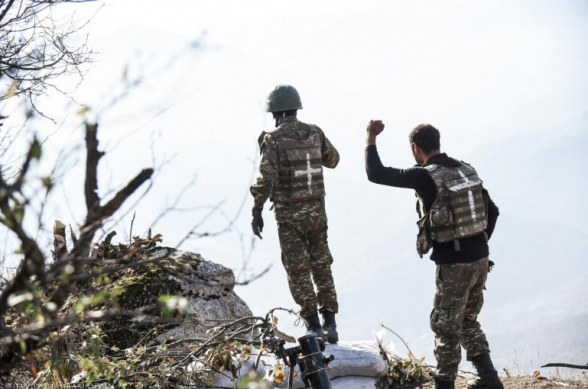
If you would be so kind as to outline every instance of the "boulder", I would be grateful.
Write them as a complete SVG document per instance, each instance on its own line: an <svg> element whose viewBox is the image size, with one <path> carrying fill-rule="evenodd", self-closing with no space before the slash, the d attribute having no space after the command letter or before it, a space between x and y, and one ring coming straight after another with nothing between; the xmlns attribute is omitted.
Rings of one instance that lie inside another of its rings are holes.
<svg viewBox="0 0 588 389"><path fill-rule="evenodd" d="M91 309L107 309L116 308L124 310L132 310L147 306L157 307L131 319L122 318L100 324L111 344L123 349L133 346L154 328L150 323L162 316L162 310L158 307L163 296L176 296L181 305L181 311L172 310L172 314L179 319L179 324L171 326L157 326L155 340L162 342L172 337L176 340L188 338L203 338L209 329L232 320L253 315L247 304L234 292L235 277L231 269L205 259L199 254L167 247L151 247L143 246L132 256L132 261L146 262L141 266L133 266L109 275L109 280L94 279L87 283L81 284L79 292L71 296L62 309L62 315L70 314L82 297L99 295L105 292L108 298L96 304L92 304ZM103 244L102 255L97 256L106 260L123 257L129 253L129 249L121 245Z"/></svg>
<svg viewBox="0 0 588 389"><path fill-rule="evenodd" d="M235 280L233 271L217 263L207 261L198 254L179 250L173 250L166 253L161 250L168 250L163 248L152 255L167 255L170 261L170 269L178 272L178 276L168 275L168 279L178 284L180 290L179 294L187 299L187 305L184 310L188 320L184 321L181 325L159 336L157 340L161 342L172 336L176 339L193 338L203 337L208 329L220 323L252 315L251 311L245 302L234 292ZM184 263L198 263L195 268Z"/></svg>

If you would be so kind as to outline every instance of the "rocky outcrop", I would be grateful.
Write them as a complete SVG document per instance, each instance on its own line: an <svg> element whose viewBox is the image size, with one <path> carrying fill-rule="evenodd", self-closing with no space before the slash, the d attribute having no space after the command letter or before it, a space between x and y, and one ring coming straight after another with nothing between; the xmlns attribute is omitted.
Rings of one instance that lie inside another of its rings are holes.
<svg viewBox="0 0 588 389"><path fill-rule="evenodd" d="M163 249L153 253L154 256L166 255L170 262L169 269L175 271L178 275L169 275L169 280L177 283L180 290L179 294L188 300L184 312L187 316L185 321L177 327L158 337L157 341L163 341L172 336L177 339L203 337L208 329L220 323L239 318L252 315L251 311L245 302L234 292L235 280L233 271L219 264L205 260L199 254L178 250L172 250L167 253L162 252L169 249ZM197 263L196 267L186 265L185 263Z"/></svg>
<svg viewBox="0 0 588 389"><path fill-rule="evenodd" d="M219 264L206 260L199 254L172 248L145 245L135 252L130 248L121 244L112 244L103 242L98 251L98 257L105 260L125 258L132 255L130 264L143 263L110 274L107 280L95 279L81 286L79 293L72 295L62 310L62 315L69 315L82 299L102 295L108 297L90 306L92 310L117 309L129 311L149 306L154 307L135 317L101 323L100 327L108 337L110 343L120 348L131 347L147 334L165 313L162 309L162 299L173 296L177 303L170 314L178 321L158 328L155 340L162 342L172 337L176 340L188 338L203 338L209 329L232 320L253 315L245 302L234 292L235 278L233 271Z"/></svg>

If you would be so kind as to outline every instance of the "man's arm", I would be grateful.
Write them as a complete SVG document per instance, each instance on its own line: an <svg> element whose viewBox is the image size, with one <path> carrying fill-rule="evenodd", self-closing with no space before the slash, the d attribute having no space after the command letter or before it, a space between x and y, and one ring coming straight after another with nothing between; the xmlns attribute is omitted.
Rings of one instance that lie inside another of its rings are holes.
<svg viewBox="0 0 588 389"><path fill-rule="evenodd" d="M389 167L384 167L379 156L376 145L376 137L384 130L384 124L380 121L372 121L368 124L366 142L366 154L365 159L366 171L369 181L379 184L397 187L415 189L421 196L425 193L434 193L435 189L434 183L426 171L422 168L416 167L405 169L401 169Z"/></svg>
<svg viewBox="0 0 588 389"><path fill-rule="evenodd" d="M415 167L406 169L401 169L390 167L384 167L380 159L377 148L374 144L366 148L365 165L366 163L366 171L369 181L378 184L404 188L410 188L418 191L431 189L434 190L434 184L425 170L419 167Z"/></svg>
<svg viewBox="0 0 588 389"><path fill-rule="evenodd" d="M335 168L338 164L340 160L340 156L337 150L327 138L323 133L324 141L322 147L322 165L328 168Z"/></svg>
<svg viewBox="0 0 588 389"><path fill-rule="evenodd" d="M250 191L254 198L254 204L253 209L262 209L264 204L269 197L273 186L279 182L279 172L277 147L273 138L271 135L267 134L264 138L261 145L261 157L258 176L255 184L250 187Z"/></svg>

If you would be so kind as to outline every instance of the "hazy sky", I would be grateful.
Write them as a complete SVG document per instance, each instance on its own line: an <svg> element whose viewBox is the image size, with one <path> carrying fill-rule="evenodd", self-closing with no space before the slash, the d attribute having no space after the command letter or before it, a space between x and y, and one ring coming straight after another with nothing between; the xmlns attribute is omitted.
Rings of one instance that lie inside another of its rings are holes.
<svg viewBox="0 0 588 389"><path fill-rule="evenodd" d="M363 162L365 124L376 117L387 123L378 145L386 165L407 166L413 165L406 135L417 123L430 122L442 131L442 148L476 166L503 214L495 237L500 253L509 253L502 231L514 231L515 222L507 219L525 204L510 198L512 175L507 159L541 150L567 134L585 134L586 128L570 128L569 123L587 123L580 120L588 109L588 3L584 1L295 1L167 1L164 8L161 2L130 0L105 3L86 30L97 59L74 97L91 108L88 118L99 120L101 143L111 149L122 135L129 134L106 158L101 168L102 190L119 186L143 167L152 165L152 138L157 165L167 156L176 155L158 177L156 185L137 210L136 230L145 231L158 213L197 174L197 184L187 192L180 206L187 208L223 202L223 210L231 218L247 199L234 227L244 233L243 244L249 249L251 197L246 197L257 152L258 133L274 126L261 107L266 95L276 84L290 83L300 91L304 107L299 119L319 125L342 154L341 164L335 170L326 172L327 206L331 249L335 258L334 272L341 303L340 325L343 338L369 338L382 320L428 351L433 338L427 328L434 287L434 264L417 258L413 240L416 234L413 192L375 186L366 181ZM251 272L259 271L273 263L271 272L259 281L237 290L257 315L274 306L295 307L286 285L273 218L267 205L264 215L266 222L263 241L255 242ZM240 242L235 232L212 239L189 240L183 247L232 268L239 268L242 258ZM80 143L84 134L73 126L80 121L75 107L55 98L42 104L63 127L46 148L49 159L64 144ZM59 204L48 217L79 223L84 215L79 169L73 169L62 186L68 194L66 202L61 188L51 200ZM207 209L172 214L155 228L173 246L207 213ZM118 105L97 116L110 98L121 91L125 81L144 74L146 80ZM576 228L584 239L588 236L586 218L574 217L563 226ZM217 214L205 223L200 231L222 229L227 220ZM506 281L497 272L489 280L500 290ZM490 309L507 304L489 293ZM56 126L46 122L37 126L40 132L53 132ZM87 15L96 8L96 4L75 6ZM586 184L574 188L576 197L586 197ZM522 136L528 140L512 149L507 146ZM587 265L577 265L576 274L586 276ZM487 154L505 150L499 161ZM579 162L587 162L584 154L579 152ZM63 13L75 7L63 4ZM495 172L497 161L503 171ZM536 197L539 204L547 197Z"/></svg>

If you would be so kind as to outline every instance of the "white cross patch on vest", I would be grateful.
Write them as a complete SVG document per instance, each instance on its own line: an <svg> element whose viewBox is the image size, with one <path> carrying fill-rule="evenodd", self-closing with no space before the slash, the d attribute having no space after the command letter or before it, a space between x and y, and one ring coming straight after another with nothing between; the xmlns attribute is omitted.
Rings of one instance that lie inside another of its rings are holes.
<svg viewBox="0 0 588 389"><path fill-rule="evenodd" d="M310 194L312 194L312 174L315 173L320 173L322 169L318 168L311 168L310 155L309 153L306 153L307 163L307 168L308 169L304 170L295 171L295 177L298 177L306 175L308 178L308 186Z"/></svg>
<svg viewBox="0 0 588 389"><path fill-rule="evenodd" d="M475 208L475 203L473 195L473 193L470 189L468 192L468 200L471 212L472 220L476 221L477 218ZM465 175L462 171L459 171L460 176L465 180L468 185L470 181Z"/></svg>

